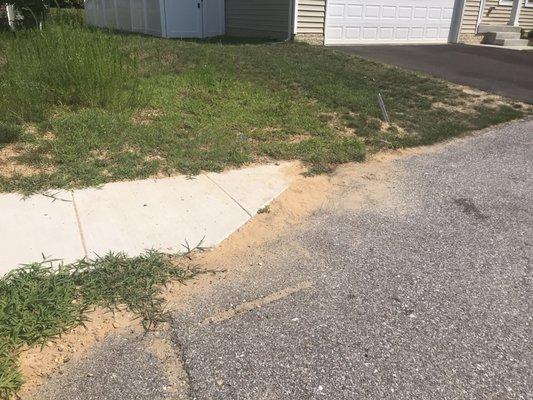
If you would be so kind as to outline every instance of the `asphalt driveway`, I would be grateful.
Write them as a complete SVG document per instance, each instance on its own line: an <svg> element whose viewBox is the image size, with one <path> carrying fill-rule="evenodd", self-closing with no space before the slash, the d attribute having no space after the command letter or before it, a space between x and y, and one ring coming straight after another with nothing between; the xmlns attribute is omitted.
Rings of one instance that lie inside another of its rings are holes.
<svg viewBox="0 0 533 400"><path fill-rule="evenodd" d="M533 104L533 51L520 51L490 47L451 44L449 45L389 45L367 46L339 46L334 48L341 51L389 64L422 72L456 83L466 85L490 92L496 93Z"/></svg>

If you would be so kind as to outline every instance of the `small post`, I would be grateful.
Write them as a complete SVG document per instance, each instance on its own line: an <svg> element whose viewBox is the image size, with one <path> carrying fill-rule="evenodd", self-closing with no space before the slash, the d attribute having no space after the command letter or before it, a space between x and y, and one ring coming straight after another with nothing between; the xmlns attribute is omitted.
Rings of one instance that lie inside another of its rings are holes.
<svg viewBox="0 0 533 400"><path fill-rule="evenodd" d="M378 103L382 113L383 119L386 123L390 123L389 115L388 115L384 102L380 93L378 93L377 100L378 98Z"/></svg>

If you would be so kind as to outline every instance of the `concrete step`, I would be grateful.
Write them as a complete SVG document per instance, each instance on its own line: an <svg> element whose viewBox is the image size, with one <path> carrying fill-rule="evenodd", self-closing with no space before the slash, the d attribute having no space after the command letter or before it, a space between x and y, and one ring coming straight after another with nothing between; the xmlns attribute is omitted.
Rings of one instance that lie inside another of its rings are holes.
<svg viewBox="0 0 533 400"><path fill-rule="evenodd" d="M494 44L496 40L500 40L519 39L521 38L521 34L518 32L489 32L484 34L484 36L483 43L490 44Z"/></svg>
<svg viewBox="0 0 533 400"><path fill-rule="evenodd" d="M480 24L478 28L478 33L499 32L515 32L520 33L522 29L518 26L500 25L496 25Z"/></svg>
<svg viewBox="0 0 533 400"><path fill-rule="evenodd" d="M527 39L497 39L491 44L502 46L528 46L529 44L529 40Z"/></svg>

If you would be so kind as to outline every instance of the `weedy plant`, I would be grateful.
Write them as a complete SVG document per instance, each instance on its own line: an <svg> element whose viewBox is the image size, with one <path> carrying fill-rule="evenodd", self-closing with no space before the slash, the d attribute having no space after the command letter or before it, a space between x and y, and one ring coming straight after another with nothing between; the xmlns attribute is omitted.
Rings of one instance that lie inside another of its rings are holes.
<svg viewBox="0 0 533 400"><path fill-rule="evenodd" d="M47 25L44 30L31 29L2 34L5 60L3 60L2 77L0 86L0 115L4 120L23 121L40 121L50 114L54 106L83 107L104 107L108 109L120 109L134 104L137 84L137 64L134 58L124 52L114 37L102 31L86 29L75 19L58 16L54 22Z"/></svg>
<svg viewBox="0 0 533 400"><path fill-rule="evenodd" d="M0 145L10 143L18 140L22 133L22 128L19 126L2 122L0 120Z"/></svg>
<svg viewBox="0 0 533 400"><path fill-rule="evenodd" d="M0 280L0 399L8 398L18 390L23 380L17 368L17 355L24 346L41 345L87 320L86 311L97 306L113 309L124 306L140 318L146 330L157 324L168 319L164 307L164 301L160 296L162 288L170 281L184 282L201 272L197 267L187 268L177 267L172 261L171 256L154 251L150 251L138 257L130 258L123 254L111 254L91 260L82 260L70 265L62 265L54 268L49 261L35 263L13 271Z"/></svg>

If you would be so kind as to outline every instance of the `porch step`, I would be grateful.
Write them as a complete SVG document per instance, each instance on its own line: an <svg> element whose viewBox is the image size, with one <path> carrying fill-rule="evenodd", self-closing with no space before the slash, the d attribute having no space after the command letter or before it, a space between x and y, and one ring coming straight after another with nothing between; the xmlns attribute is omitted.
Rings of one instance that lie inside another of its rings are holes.
<svg viewBox="0 0 533 400"><path fill-rule="evenodd" d="M529 40L527 39L495 39L492 44L502 46L528 46L529 44Z"/></svg>
<svg viewBox="0 0 533 400"><path fill-rule="evenodd" d="M480 24L478 28L478 33L485 33L508 32L506 33L513 32L520 33L522 29L518 26L500 25L496 25Z"/></svg>
<svg viewBox="0 0 533 400"><path fill-rule="evenodd" d="M520 39L522 35L518 32L488 32L484 34L484 36L483 43L494 44L496 40Z"/></svg>

